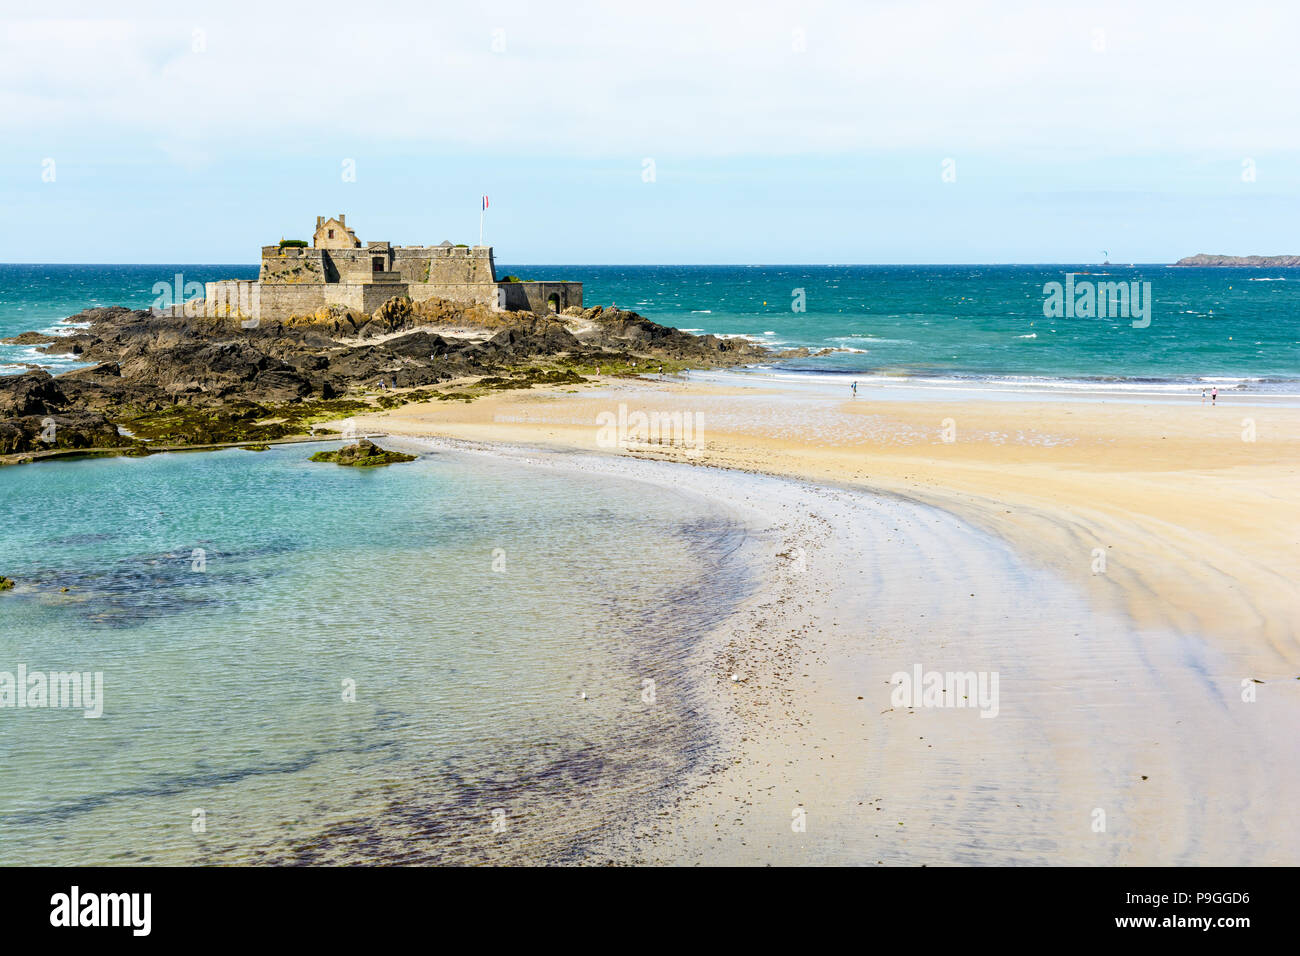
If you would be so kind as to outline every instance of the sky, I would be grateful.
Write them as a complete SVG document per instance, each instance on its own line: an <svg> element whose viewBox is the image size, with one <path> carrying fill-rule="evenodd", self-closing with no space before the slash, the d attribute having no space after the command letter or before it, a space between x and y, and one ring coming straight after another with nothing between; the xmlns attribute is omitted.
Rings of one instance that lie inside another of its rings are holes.
<svg viewBox="0 0 1300 956"><path fill-rule="evenodd" d="M418 2L274 4L237 2L4 5L0 30L0 262L253 263L262 244L310 236L317 216L344 213L362 241L478 243L481 195L491 197L483 235L503 263L930 263L1167 262L1192 253L1300 254L1300 69L1295 68L1300 5L1287 3L855 2Z"/></svg>

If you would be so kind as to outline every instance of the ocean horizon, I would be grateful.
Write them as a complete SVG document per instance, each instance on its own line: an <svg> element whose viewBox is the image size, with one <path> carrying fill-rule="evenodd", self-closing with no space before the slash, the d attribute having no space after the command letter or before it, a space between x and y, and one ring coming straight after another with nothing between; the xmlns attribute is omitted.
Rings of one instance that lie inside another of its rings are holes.
<svg viewBox="0 0 1300 956"><path fill-rule="evenodd" d="M497 274L584 282L586 306L613 305L692 333L744 338L777 351L806 349L812 354L779 360L785 370L863 376L939 378L974 383L1014 384L1018 380L1145 385L1293 393L1300 382L1300 273L1285 269L1080 264L1033 265L865 266L546 265L497 264ZM212 281L223 278L256 278L258 266L219 264L68 265L0 264L0 339L26 331L69 332L63 320L88 307L116 305L147 309L157 297L153 285ZM1127 318L1047 317L1044 286L1072 275L1089 282L1150 283L1149 324L1138 328ZM74 356L44 356L32 346L0 345L0 373L16 374L32 363L58 370L79 366Z"/></svg>

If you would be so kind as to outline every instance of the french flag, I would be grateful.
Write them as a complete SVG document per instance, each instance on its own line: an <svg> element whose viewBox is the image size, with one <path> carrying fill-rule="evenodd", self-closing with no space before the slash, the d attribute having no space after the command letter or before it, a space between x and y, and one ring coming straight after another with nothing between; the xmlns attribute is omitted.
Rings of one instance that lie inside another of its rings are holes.
<svg viewBox="0 0 1300 956"><path fill-rule="evenodd" d="M486 210L489 206L489 197L485 195L482 198L482 210Z"/></svg>

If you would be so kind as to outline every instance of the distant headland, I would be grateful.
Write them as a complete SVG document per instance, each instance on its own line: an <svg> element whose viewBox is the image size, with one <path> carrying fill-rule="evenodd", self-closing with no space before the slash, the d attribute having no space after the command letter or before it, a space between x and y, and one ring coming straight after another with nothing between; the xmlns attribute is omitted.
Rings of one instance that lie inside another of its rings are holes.
<svg viewBox="0 0 1300 956"><path fill-rule="evenodd" d="M1238 256L1198 254L1179 259L1174 265L1190 267L1235 267L1258 268L1289 268L1300 267L1300 255L1257 256Z"/></svg>

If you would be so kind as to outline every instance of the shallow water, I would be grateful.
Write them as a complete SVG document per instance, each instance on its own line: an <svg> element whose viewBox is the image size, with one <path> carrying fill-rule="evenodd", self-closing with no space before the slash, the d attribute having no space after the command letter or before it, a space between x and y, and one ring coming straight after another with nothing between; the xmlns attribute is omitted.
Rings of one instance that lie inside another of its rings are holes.
<svg viewBox="0 0 1300 956"><path fill-rule="evenodd" d="M165 863L538 860L579 858L584 844L708 755L697 700L683 670L699 639L748 589L742 524L698 498L631 480L561 474L438 451L410 464L363 471L309 463L307 448L279 447L266 452L230 451L52 463L0 470L0 571L19 583L0 599L0 670L103 672L103 717L89 720L76 709L0 709L0 858L10 863Z"/></svg>

